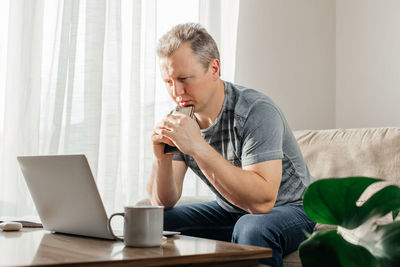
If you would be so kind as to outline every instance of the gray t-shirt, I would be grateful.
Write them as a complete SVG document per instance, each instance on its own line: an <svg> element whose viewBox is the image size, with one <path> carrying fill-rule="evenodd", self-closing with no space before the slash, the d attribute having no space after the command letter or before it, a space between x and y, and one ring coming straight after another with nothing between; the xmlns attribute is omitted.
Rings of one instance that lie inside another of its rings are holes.
<svg viewBox="0 0 400 267"><path fill-rule="evenodd" d="M257 91L224 81L225 89L225 96L222 110L212 126L201 130L201 134L206 141L227 160L237 167L242 167L261 162L277 159L282 159L282 178L275 206L289 204L301 204L304 191L313 179L305 163L297 142L283 114L276 104L267 96ZM243 212L243 210L235 206L225 199L213 186L204 175L193 158L185 154L174 156L174 160L184 161L209 187L216 194L219 205L229 212Z"/></svg>

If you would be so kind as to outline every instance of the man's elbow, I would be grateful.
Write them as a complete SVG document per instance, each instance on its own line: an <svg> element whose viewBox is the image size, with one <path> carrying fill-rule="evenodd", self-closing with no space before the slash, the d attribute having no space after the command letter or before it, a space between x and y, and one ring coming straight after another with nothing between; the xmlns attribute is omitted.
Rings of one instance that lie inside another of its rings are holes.
<svg viewBox="0 0 400 267"><path fill-rule="evenodd" d="M276 202L267 201L269 202L259 203L249 208L248 209L247 211L251 214L266 214L270 212L274 206L274 203Z"/></svg>
<svg viewBox="0 0 400 267"><path fill-rule="evenodd" d="M154 206L164 206L165 209L167 209L171 208L178 202L170 199L163 199L158 196L152 189L149 185L147 188L147 192L150 202L151 205Z"/></svg>
<svg viewBox="0 0 400 267"><path fill-rule="evenodd" d="M165 210L166 209L170 209L174 207L177 202L178 201L174 201L168 200L163 201L157 198L156 200L154 197L151 197L150 200L152 206L163 206Z"/></svg>

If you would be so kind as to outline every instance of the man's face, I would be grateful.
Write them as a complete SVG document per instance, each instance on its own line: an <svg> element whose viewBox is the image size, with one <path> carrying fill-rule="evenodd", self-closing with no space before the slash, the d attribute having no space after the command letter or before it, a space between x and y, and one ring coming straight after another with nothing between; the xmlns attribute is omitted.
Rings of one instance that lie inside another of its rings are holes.
<svg viewBox="0 0 400 267"><path fill-rule="evenodd" d="M166 85L168 92L177 105L182 106L195 105L195 112L200 112L206 109L216 90L214 88L217 80L219 80L219 61L214 59L206 70L193 53L189 43L184 43L169 57L160 57L160 65L161 75Z"/></svg>

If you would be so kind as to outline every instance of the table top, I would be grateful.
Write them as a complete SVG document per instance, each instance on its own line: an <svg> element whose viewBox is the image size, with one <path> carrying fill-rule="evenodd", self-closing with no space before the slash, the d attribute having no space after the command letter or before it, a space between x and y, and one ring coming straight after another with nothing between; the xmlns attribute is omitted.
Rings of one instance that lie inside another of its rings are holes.
<svg viewBox="0 0 400 267"><path fill-rule="evenodd" d="M153 266L168 264L184 264L193 263L197 264L213 262L235 261L265 258L272 255L271 249L252 246L241 245L232 243L192 237L180 235L165 239L160 247L150 248L126 248L122 242L60 234L54 234L48 231L41 229L31 229L25 228L18 232L0 232L0 266L31 266L69 264L73 264L80 265L85 264L97 266L103 264L107 264L107 266L116 266L128 263L140 265Z"/></svg>

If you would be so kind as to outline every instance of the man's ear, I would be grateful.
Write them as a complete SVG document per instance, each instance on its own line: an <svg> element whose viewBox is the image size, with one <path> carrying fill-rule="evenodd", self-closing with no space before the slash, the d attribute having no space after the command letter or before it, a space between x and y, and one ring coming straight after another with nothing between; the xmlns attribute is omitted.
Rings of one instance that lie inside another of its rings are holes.
<svg viewBox="0 0 400 267"><path fill-rule="evenodd" d="M220 61L218 59L214 59L210 62L210 66L209 66L212 76L213 80L218 80L220 77Z"/></svg>

